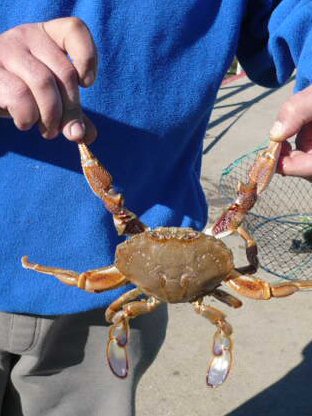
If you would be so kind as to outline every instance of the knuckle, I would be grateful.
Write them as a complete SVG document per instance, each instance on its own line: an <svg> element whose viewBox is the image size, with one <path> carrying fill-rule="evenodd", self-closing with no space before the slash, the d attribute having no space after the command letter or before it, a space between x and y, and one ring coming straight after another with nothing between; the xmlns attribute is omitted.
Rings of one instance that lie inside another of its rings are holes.
<svg viewBox="0 0 312 416"><path fill-rule="evenodd" d="M29 128L35 124L39 119L39 113L36 105L34 104L28 108L28 110L23 119L25 126L29 126L27 127Z"/></svg>
<svg viewBox="0 0 312 416"><path fill-rule="evenodd" d="M26 35L29 29L28 26L28 24L23 24L10 29L9 30L5 32L5 36L12 38L25 39L25 35Z"/></svg>
<svg viewBox="0 0 312 416"><path fill-rule="evenodd" d="M38 115L36 109L37 108L31 107L33 108L28 108L26 112L25 113L24 108L20 108L18 104L14 105L8 106L8 110L14 119L14 122L17 128L24 131L30 129L38 120Z"/></svg>
<svg viewBox="0 0 312 416"><path fill-rule="evenodd" d="M22 121L17 117L14 117L14 114L10 108L10 112L13 116L14 123L16 127L20 130L24 130L23 131L27 130L24 125Z"/></svg>
<svg viewBox="0 0 312 416"><path fill-rule="evenodd" d="M45 71L40 68L34 71L37 73L37 77L36 75L35 78L34 82L37 88L44 90L51 87L55 85L55 81L54 76L50 73Z"/></svg>
<svg viewBox="0 0 312 416"><path fill-rule="evenodd" d="M29 23L25 23L12 28L5 32L1 35L9 41L11 42L14 41L18 43L19 44L27 44L33 35L34 25L34 24Z"/></svg>
<svg viewBox="0 0 312 416"><path fill-rule="evenodd" d="M36 123L31 120L23 119L20 120L16 119L15 120L15 124L18 129L22 131L26 131L32 128L32 126Z"/></svg>
<svg viewBox="0 0 312 416"><path fill-rule="evenodd" d="M295 101L293 97L284 103L281 109L281 113L285 118L289 118L295 116L297 112L297 106Z"/></svg>
<svg viewBox="0 0 312 416"><path fill-rule="evenodd" d="M44 89L51 87L55 82L55 81L54 77L50 71L47 71L39 66L35 65L33 65L32 72L33 77L33 81L37 88Z"/></svg>
<svg viewBox="0 0 312 416"><path fill-rule="evenodd" d="M31 81L35 85L39 88L45 88L51 85L52 84L54 84L55 80L53 74L43 65L38 62L29 55L29 56L24 57L24 67L28 74L28 76Z"/></svg>
<svg viewBox="0 0 312 416"><path fill-rule="evenodd" d="M11 97L11 101L16 102L23 101L31 98L31 93L27 85L23 83L15 82L10 87L10 91L11 89L9 96Z"/></svg>
<svg viewBox="0 0 312 416"><path fill-rule="evenodd" d="M83 67L86 73L87 72L92 68L96 68L97 59L96 54L90 54L90 55L85 57L83 63Z"/></svg>
<svg viewBox="0 0 312 416"><path fill-rule="evenodd" d="M8 104L7 108L9 112L12 116L17 127L21 130L28 130L37 122L39 118L39 114L37 106L30 92L27 88L25 93L23 92L23 88L19 89L16 94L13 96Z"/></svg>
<svg viewBox="0 0 312 416"><path fill-rule="evenodd" d="M29 128L35 124L38 120L39 119L39 115L36 107L34 106L30 107L27 112L24 116L22 121L25 128Z"/></svg>
<svg viewBox="0 0 312 416"><path fill-rule="evenodd" d="M72 16L73 17L69 17L68 20L69 30L85 30L87 26L86 25L82 19L78 17Z"/></svg>
<svg viewBox="0 0 312 416"><path fill-rule="evenodd" d="M26 36L27 38L30 28L31 30L31 25L29 24L22 24L11 30L14 30L14 34L20 38L21 39L25 39Z"/></svg>
<svg viewBox="0 0 312 416"><path fill-rule="evenodd" d="M94 74L92 78L94 82L97 72L97 60L96 56L89 52L89 53L85 55L82 59L76 59L75 62L75 66L77 69L78 74L79 72L79 80L83 82L84 83L85 81L85 77L91 73Z"/></svg>

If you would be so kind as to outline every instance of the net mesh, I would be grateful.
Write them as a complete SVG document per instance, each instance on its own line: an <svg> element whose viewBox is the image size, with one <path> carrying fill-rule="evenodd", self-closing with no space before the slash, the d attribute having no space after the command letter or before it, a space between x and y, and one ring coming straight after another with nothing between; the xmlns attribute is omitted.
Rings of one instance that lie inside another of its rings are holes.
<svg viewBox="0 0 312 416"><path fill-rule="evenodd" d="M246 217L244 225L251 233L256 240L258 245L260 267L269 272L279 277L292 280L299 279L312 280L312 184L305 179L292 177L285 177L275 174L269 186L259 197L258 201ZM248 173L259 152L266 148L266 144L239 158L223 170L220 181L220 193L231 201L236 197L237 185L239 181L248 182Z"/></svg>

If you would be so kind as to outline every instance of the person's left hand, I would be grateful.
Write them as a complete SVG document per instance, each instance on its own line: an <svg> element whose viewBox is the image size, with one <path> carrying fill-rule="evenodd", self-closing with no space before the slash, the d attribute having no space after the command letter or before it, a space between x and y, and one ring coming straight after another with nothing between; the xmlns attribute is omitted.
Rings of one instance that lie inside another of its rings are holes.
<svg viewBox="0 0 312 416"><path fill-rule="evenodd" d="M279 142L283 142L282 149L277 168L277 172L283 175L296 176L302 177L312 181L312 86L309 87L294 95L283 104L278 114L277 119L270 132L270 139ZM296 135L295 148L286 140Z"/></svg>

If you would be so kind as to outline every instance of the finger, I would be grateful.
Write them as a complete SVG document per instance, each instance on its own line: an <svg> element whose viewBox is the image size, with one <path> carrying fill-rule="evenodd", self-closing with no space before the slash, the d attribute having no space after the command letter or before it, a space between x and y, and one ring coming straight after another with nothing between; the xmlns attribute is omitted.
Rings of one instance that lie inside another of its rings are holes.
<svg viewBox="0 0 312 416"><path fill-rule="evenodd" d="M76 17L71 17L69 18L62 18L49 21L41 24L43 29L64 52L68 53L73 64L79 76L79 84L86 87L90 86L95 81L97 70L97 51L92 36L84 22L80 19Z"/></svg>
<svg viewBox="0 0 312 416"><path fill-rule="evenodd" d="M288 155L280 157L279 168L279 173L282 173L283 175L303 177L308 178L312 177L312 154L307 154L297 150L293 150Z"/></svg>
<svg viewBox="0 0 312 416"><path fill-rule="evenodd" d="M43 33L44 39L44 49L40 44L36 43L30 46L30 50L33 55L47 66L51 70L55 77L61 95L63 106L63 111L62 120L58 129L64 134L67 139L75 141L83 139L85 135L85 126L83 121L79 90L78 81L78 76L76 70L67 57L51 39L46 33Z"/></svg>
<svg viewBox="0 0 312 416"><path fill-rule="evenodd" d="M17 128L21 130L29 130L39 119L39 111L35 100L30 90L23 81L13 74L0 67L0 117L12 117Z"/></svg>
<svg viewBox="0 0 312 416"><path fill-rule="evenodd" d="M309 123L303 127L298 134L296 138L296 148L306 153L312 153L312 123Z"/></svg>
<svg viewBox="0 0 312 416"><path fill-rule="evenodd" d="M312 122L312 86L311 86L294 95L284 103L270 132L270 139L277 142L283 141L295 135L308 123Z"/></svg>
<svg viewBox="0 0 312 416"><path fill-rule="evenodd" d="M62 100L54 75L44 64L34 57L26 49L19 47L17 51L7 52L8 56L6 60L2 60L4 68L21 79L30 89L34 97L38 107L40 115L41 133L46 138L54 138L58 133L62 115Z"/></svg>
<svg viewBox="0 0 312 416"><path fill-rule="evenodd" d="M284 175L285 175L284 173L283 162L286 156L289 156L292 150L292 148L291 144L287 141L286 141L282 143L282 146L276 169L276 173L278 173Z"/></svg>
<svg viewBox="0 0 312 416"><path fill-rule="evenodd" d="M281 147L280 157L288 156L292 150L292 147L290 143L286 141L282 143L282 149Z"/></svg>

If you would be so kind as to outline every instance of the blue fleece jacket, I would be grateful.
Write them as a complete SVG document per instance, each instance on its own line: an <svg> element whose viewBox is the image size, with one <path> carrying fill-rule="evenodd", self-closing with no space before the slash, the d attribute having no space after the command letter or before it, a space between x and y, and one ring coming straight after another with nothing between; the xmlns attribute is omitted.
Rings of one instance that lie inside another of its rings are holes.
<svg viewBox="0 0 312 416"><path fill-rule="evenodd" d="M235 54L255 82L271 87L282 85L297 66L297 90L307 87L312 81L312 0L170 0L31 0L0 0L0 33L20 24L74 15L83 19L93 33L99 54L99 75L94 87L81 91L83 108L99 129L99 138L92 148L114 176L116 187L125 194L127 206L141 216L142 220L152 227L162 225L182 225L202 229L206 222L207 207L199 180L203 137L219 86ZM76 288L68 287L51 277L22 269L20 260L23 255L29 255L32 261L82 271L114 263L115 246L120 240L116 235L111 216L106 212L100 200L92 194L81 172L77 147L61 137L54 141L43 141L36 128L24 133L17 131L10 120L0 119L0 310L44 315L71 313L105 306L123 292L125 288L101 294L90 294Z"/></svg>

